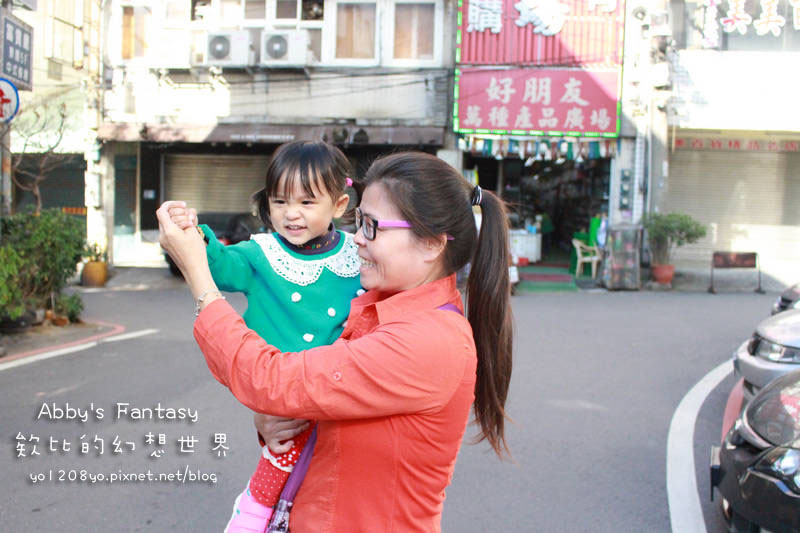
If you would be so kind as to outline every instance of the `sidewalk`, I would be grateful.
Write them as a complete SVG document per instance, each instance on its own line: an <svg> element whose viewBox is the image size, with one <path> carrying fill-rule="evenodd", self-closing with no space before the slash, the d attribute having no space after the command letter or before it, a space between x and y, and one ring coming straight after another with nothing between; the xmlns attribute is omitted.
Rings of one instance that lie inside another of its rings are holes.
<svg viewBox="0 0 800 533"><path fill-rule="evenodd" d="M151 290L180 289L186 286L185 281L180 277L172 275L168 268L130 267L113 267L110 272L110 278L105 287L97 288L87 288L75 285L75 289L79 292L100 292L110 290L118 291L133 290Z"/></svg>
<svg viewBox="0 0 800 533"><path fill-rule="evenodd" d="M22 357L92 341L103 337L121 333L125 328L120 325L96 321L75 323L64 326L55 326L46 321L42 324L34 326L22 332L6 335L0 334L0 363ZM77 285L77 280L67 288L68 292L74 291L80 294L85 294L108 291L132 291L178 289L185 288L185 282L181 278L173 276L167 268L151 268L117 267L112 270L112 276L104 287L90 288Z"/></svg>
<svg viewBox="0 0 800 533"><path fill-rule="evenodd" d="M5 362L21 357L33 355L47 351L84 343L104 336L123 332L124 328L115 324L82 322L63 326L55 326L46 321L42 324L33 326L23 332L6 335L0 335L0 353L5 350L4 355L0 356L0 362Z"/></svg>

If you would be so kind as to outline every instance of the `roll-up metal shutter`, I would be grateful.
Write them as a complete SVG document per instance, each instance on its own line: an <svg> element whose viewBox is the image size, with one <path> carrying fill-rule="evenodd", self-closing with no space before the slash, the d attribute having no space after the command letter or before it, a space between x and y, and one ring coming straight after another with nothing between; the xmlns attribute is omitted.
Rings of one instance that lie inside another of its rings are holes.
<svg viewBox="0 0 800 533"><path fill-rule="evenodd" d="M252 194L263 187L266 170L269 160L269 156L201 155L169 154L165 156L165 192L167 200L185 200L190 207L194 207L199 212L245 212L250 210L250 198Z"/></svg>
<svg viewBox="0 0 800 533"><path fill-rule="evenodd" d="M702 261L708 265L712 251L754 251L759 253L763 266L770 263L782 270L789 264L800 261L800 188L800 153L739 152L678 150L671 155L667 191L660 207L661 212L685 212L708 226L707 236L698 243L678 248L675 261Z"/></svg>

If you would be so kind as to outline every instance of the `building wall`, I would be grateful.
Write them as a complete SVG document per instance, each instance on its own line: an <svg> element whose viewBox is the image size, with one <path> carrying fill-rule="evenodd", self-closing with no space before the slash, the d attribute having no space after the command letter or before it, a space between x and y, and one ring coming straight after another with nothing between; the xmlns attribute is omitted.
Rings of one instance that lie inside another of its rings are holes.
<svg viewBox="0 0 800 533"><path fill-rule="evenodd" d="M793 12L799 9L782 0L772 5L750 3L737 7L745 10L750 17L741 27L725 31L723 19L726 15L715 7L673 0L672 21L674 41L679 49L669 53L672 92L664 101L669 135L665 137L666 173L654 182L652 209L662 212L686 212L707 226L707 236L697 243L679 248L674 258L678 268L709 268L712 251L757 252L769 286L794 283L800 268L800 232L795 207L800 201L800 109L792 103L796 100L796 74L792 67L800 58L800 28L794 24ZM759 33L756 22L766 20L766 10L774 6L786 24ZM702 32L690 22L703 10L704 15Z"/></svg>
<svg viewBox="0 0 800 533"><path fill-rule="evenodd" d="M409 72L371 69L356 71L348 69L332 72L297 73L293 72L248 74L237 72L225 74L224 81L203 76L199 83L190 72L170 73L167 79L149 71L129 71L129 75L106 94L107 120L113 122L131 122L201 124L214 124L218 122L261 123L324 123L342 119L355 119L366 123L445 126L448 120L447 105L451 74L447 69L427 69L421 72Z"/></svg>
<svg viewBox="0 0 800 533"><path fill-rule="evenodd" d="M687 129L775 131L800 131L800 106L793 105L797 98L797 72L791 66L800 63L800 52L763 52L700 50L682 50L673 56L672 64L674 88L670 104L670 124L676 127Z"/></svg>
<svg viewBox="0 0 800 533"><path fill-rule="evenodd" d="M211 124L219 122L322 123L338 120L355 120L446 127L451 73L447 70L453 63L455 1L433 0L429 4L435 13L434 54L433 59L399 60L392 57L395 33L395 0L376 0L376 27L375 58L346 60L336 57L336 26L330 15L337 13L337 1L329 0L324 3L325 19L319 23L299 22L293 28L320 30L322 34L321 59L310 52L302 65L285 66L262 62L261 34L275 32L285 27L287 23L270 18L274 5L267 2L267 19L251 20L239 14L211 17L203 21L189 20L188 10L171 19L166 13L175 2L109 2L107 9L106 56L112 86L105 96L106 122L137 122ZM235 64L216 63L209 58L206 48L210 38L219 33L246 32L252 50ZM135 37L144 41L139 52L123 52L126 7L136 5L146 16L141 35ZM166 35L170 38L168 50L161 45Z"/></svg>
<svg viewBox="0 0 800 533"><path fill-rule="evenodd" d="M278 144L301 137L338 143L359 167L382 151L415 146L431 151L443 144L449 118L456 4L455 0L420 0L411 4L393 0L354 2L322 0L323 19L306 20L299 10L296 19L275 19L277 4L272 0L258 1L212 0L208 10L193 13L191 0L112 0L105 2L104 51L106 89L103 100L104 120L99 133L105 144L102 153L104 208L115 261L128 264L134 259L152 264L160 255L153 237L152 203L166 200L168 176L163 162L177 154L192 154L198 158L239 154L253 158L269 156ZM138 158L136 193L137 224L132 236L124 226L113 222L114 214L132 201L117 196L128 189L114 185L115 158L133 150ZM295 36L314 34L321 39L299 49L289 39L290 62L286 65L267 57L262 36L286 31ZM209 45L216 36L226 34L231 52L227 59L213 59ZM360 41L351 51L357 56L372 46L374 57L341 58L339 39ZM430 57L410 60L396 57L395 45L420 51L430 44ZM353 30L337 34L337 17L341 15L362 17ZM362 42L371 27L375 30L374 43ZM191 167L181 167L182 177L191 180ZM204 179L197 173L197 191L203 191ZM428 43L425 27L434 33ZM401 29L414 38L403 40ZM151 174L157 171L157 188ZM428 21L421 13L434 14Z"/></svg>
<svg viewBox="0 0 800 533"><path fill-rule="evenodd" d="M51 118L50 123L56 125L55 118L63 107L66 117L66 125L63 137L54 150L61 153L83 153L96 141L92 129L96 116L93 104L94 76L97 71L97 58L92 46L96 41L94 20L100 12L93 8L93 2L77 0L41 0L36 11L14 9L13 14L34 27L33 48L33 91L21 92L20 119L26 120L25 114L31 111ZM41 152L41 147L52 146L58 136L53 127L48 127L36 138L35 146L31 149L31 141L26 148L24 137L12 134L12 151ZM41 124L43 119L30 119ZM78 43L87 43L86 49Z"/></svg>

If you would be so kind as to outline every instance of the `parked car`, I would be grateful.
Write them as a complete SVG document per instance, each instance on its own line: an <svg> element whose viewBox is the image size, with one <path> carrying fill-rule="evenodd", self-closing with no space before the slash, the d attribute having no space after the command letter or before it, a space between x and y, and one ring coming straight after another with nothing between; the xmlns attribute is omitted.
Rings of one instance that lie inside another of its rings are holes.
<svg viewBox="0 0 800 533"><path fill-rule="evenodd" d="M789 309L800 309L800 283L788 288L781 294L773 305L772 314L776 314Z"/></svg>
<svg viewBox="0 0 800 533"><path fill-rule="evenodd" d="M215 235L220 242L225 245L235 244L242 241L249 239L251 234L258 233L267 231L259 217L257 217L248 212L244 213L207 212L198 214L198 220L200 224L206 224L214 231ZM180 271L166 252L164 252L164 256L173 275L181 276Z"/></svg>
<svg viewBox="0 0 800 533"><path fill-rule="evenodd" d="M721 507L730 531L766 531L779 532L800 531L800 369L777 378L761 390L747 405L725 436L720 446L712 447L710 471L711 475L711 496L713 500L715 489L721 496ZM731 394L732 401L740 401L741 396L736 400L736 394Z"/></svg>
<svg viewBox="0 0 800 533"><path fill-rule="evenodd" d="M800 309L792 309L772 316L762 321L751 338L741 344L734 354L733 362L735 373L744 379L743 383L745 399L749 400L773 379L800 368Z"/></svg>

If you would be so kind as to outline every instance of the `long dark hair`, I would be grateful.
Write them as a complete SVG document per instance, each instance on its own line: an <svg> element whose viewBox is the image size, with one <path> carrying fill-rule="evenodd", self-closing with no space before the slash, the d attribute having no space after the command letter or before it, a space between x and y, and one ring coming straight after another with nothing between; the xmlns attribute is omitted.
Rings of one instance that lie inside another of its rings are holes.
<svg viewBox="0 0 800 533"><path fill-rule="evenodd" d="M513 320L510 305L509 258L507 214L503 202L491 192L483 190L480 205L482 213L481 230L477 231L471 203L474 188L455 169L437 157L419 152L407 152L390 155L376 160L365 174L365 187L378 181L384 186L416 236L421 239L434 238L446 234L452 236L444 249L444 269L447 276L472 263L467 283L467 317L472 327L477 353L477 377L475 391L474 412L481 429L479 440L486 439L500 458L509 451L504 434L505 408L512 368Z"/></svg>
<svg viewBox="0 0 800 533"><path fill-rule="evenodd" d="M295 180L299 180L304 191L312 197L314 187L327 192L335 202L344 193L347 186L346 181L348 177L353 181L351 186L357 194L353 205L357 205L363 185L357 182L353 176L350 162L340 149L328 143L302 140L282 144L275 150L267 169L264 188L253 194L252 200L256 204L259 216L267 227L271 227L269 207L269 198L285 194L294 184ZM353 219L352 209L341 218Z"/></svg>

